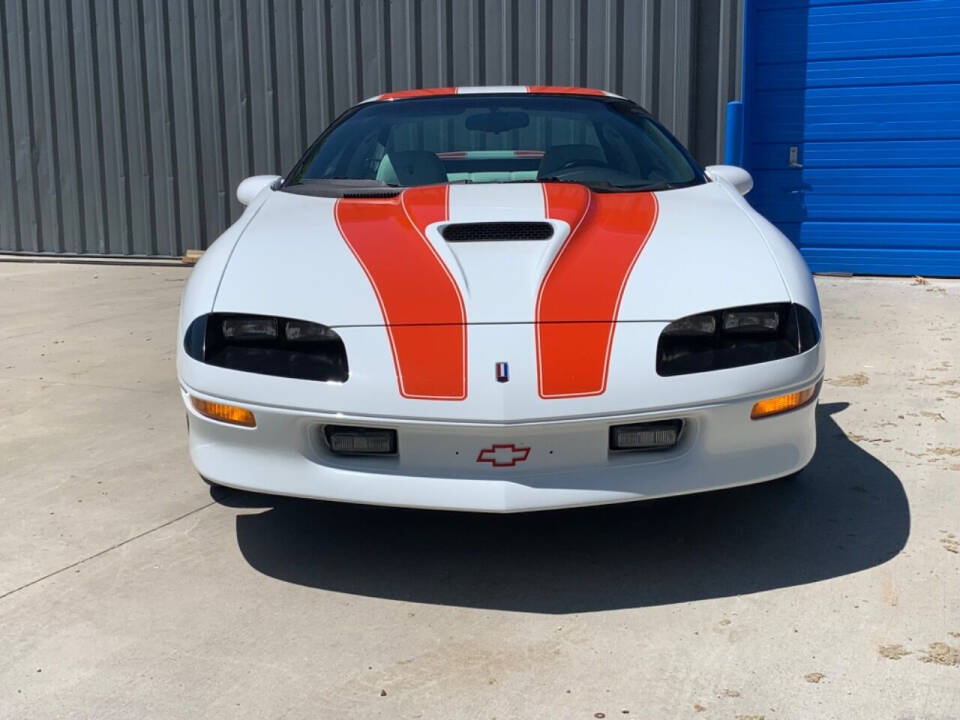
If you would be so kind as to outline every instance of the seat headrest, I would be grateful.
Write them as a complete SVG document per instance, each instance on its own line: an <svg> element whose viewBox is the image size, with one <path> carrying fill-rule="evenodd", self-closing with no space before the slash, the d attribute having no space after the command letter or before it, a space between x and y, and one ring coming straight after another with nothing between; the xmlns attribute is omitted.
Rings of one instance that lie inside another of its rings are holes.
<svg viewBox="0 0 960 720"><path fill-rule="evenodd" d="M573 160L587 160L605 162L601 149L597 146L586 144L565 144L548 147L541 160L538 171L538 178L550 175L561 169L563 165Z"/></svg>
<svg viewBox="0 0 960 720"><path fill-rule="evenodd" d="M443 164L434 153L426 151L395 151L384 155L379 166L376 179L386 183L404 186L412 186L442 183L447 182L447 176Z"/></svg>

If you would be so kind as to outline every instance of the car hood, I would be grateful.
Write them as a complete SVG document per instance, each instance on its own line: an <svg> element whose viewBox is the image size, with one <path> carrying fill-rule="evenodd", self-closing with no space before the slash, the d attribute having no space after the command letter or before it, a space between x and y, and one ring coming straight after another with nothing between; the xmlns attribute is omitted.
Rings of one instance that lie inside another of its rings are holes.
<svg viewBox="0 0 960 720"><path fill-rule="evenodd" d="M789 300L788 292L764 238L730 191L718 182L656 193L596 193L580 185L528 183L413 187L394 197L325 198L274 191L247 226L227 263L213 308L222 312L246 312L306 319L336 327L406 324L663 321L715 308Z"/></svg>

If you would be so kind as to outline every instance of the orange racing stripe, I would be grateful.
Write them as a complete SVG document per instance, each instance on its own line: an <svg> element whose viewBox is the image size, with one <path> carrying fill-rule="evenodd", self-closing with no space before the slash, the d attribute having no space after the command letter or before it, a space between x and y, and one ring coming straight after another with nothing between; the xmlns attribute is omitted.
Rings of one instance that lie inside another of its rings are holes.
<svg viewBox="0 0 960 720"><path fill-rule="evenodd" d="M536 309L536 335L539 393L543 398L555 398L600 395L606 390L610 353L625 284L656 223L658 207L654 193L594 193L581 185L543 184L547 218L566 221L572 229L544 277L539 290Z"/></svg>
<svg viewBox="0 0 960 720"><path fill-rule="evenodd" d="M438 87L434 88L412 89L388 92L380 95L376 100L389 100L448 95L456 94L456 87Z"/></svg>
<svg viewBox="0 0 960 720"><path fill-rule="evenodd" d="M467 362L466 313L460 290L445 264L425 236L426 226L448 218L448 186L411 187L393 198L337 199L334 212L340 233L364 270L378 299L390 342L400 393L405 398L444 400L464 400L467 394Z"/></svg>

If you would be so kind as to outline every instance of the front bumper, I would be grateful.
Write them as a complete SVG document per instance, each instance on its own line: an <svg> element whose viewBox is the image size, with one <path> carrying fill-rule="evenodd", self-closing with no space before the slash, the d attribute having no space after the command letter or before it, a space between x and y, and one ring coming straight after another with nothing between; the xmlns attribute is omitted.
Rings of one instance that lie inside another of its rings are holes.
<svg viewBox="0 0 960 720"><path fill-rule="evenodd" d="M507 424L397 420L288 409L243 403L256 414L256 428L235 427L200 416L190 405L188 394L219 402L221 398L182 388L189 419L189 444L192 461L201 475L217 484L264 493L391 506L493 512L515 512L632 501L725 488L769 480L798 471L812 459L816 442L814 403L794 411L756 421L749 419L754 401L801 388L797 386L725 402L635 414ZM399 453L390 457L349 457L332 454L323 439L322 428L327 424L394 428L398 434ZM676 448L657 452L612 452L607 448L610 425L682 418L685 427ZM483 449L506 445L529 450L522 461L498 466L479 460Z"/></svg>

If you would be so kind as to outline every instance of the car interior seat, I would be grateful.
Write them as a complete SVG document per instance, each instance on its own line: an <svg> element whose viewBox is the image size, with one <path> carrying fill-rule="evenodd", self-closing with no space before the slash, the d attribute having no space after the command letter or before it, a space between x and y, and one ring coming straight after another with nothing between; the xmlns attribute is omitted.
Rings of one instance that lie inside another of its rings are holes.
<svg viewBox="0 0 960 720"><path fill-rule="evenodd" d="M426 151L394 151L383 156L377 172L376 179L387 184L405 186L413 186L443 183L447 181L447 176L442 162L434 153Z"/></svg>

